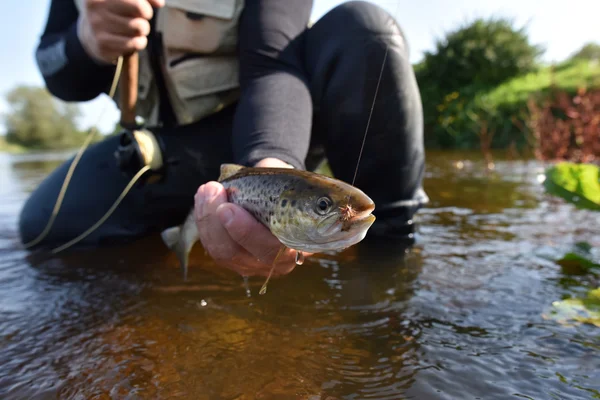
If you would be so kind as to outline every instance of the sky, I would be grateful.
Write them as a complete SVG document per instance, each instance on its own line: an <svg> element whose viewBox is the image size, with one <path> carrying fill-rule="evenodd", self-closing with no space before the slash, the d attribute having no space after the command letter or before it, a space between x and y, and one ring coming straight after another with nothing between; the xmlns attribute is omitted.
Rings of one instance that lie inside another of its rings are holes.
<svg viewBox="0 0 600 400"><path fill-rule="evenodd" d="M370 0L395 15L407 38L411 51L411 62L420 62L424 51L433 50L436 40L442 37L444 33L473 18L500 15L513 18L518 26L526 25L531 41L546 48L544 61L559 61L567 57L587 42L593 41L600 42L600 31L597 27L600 4L598 0L455 0ZM35 63L34 52L47 16L50 0L29 0L25 1L5 0L0 8L0 49L4 61L0 62L0 114L8 109L3 99L6 93L19 84L43 86L43 81ZM83 116L79 123L82 130L96 124L103 132L111 131L119 117L117 110L106 95L81 104ZM340 0L314 0L311 20L317 20L328 11L346 1ZM3 122L0 126L0 132L4 132Z"/></svg>

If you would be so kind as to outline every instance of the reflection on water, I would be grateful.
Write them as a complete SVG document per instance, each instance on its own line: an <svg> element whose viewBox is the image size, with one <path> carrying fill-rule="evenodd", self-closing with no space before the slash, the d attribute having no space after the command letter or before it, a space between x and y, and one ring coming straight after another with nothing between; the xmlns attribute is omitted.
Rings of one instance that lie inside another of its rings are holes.
<svg viewBox="0 0 600 400"><path fill-rule="evenodd" d="M53 398L312 399L377 399L554 398L587 399L600 396L600 335L598 329L586 326L565 327L541 317L549 304L585 282L585 276L568 276L551 260L581 239L600 246L597 216L545 196L536 178L543 167L535 162L496 162L494 171L487 171L477 155L429 152L425 186L432 203L418 215L417 245L408 249L397 243L366 241L340 254L325 254L310 259L286 277L273 280L265 297L257 294L263 279L250 279L250 297L241 278L216 267L197 245L193 253L189 281L183 282L174 256L153 236L128 246L64 254L59 259L27 254L17 242L16 217L26 196L65 156L0 156L0 386L0 399ZM457 161L471 159L457 168Z"/></svg>

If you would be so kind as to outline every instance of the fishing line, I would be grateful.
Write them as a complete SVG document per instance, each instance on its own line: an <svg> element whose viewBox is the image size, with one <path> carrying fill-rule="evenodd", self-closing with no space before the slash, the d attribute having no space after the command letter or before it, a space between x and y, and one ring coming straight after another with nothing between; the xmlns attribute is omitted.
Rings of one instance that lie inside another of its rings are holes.
<svg viewBox="0 0 600 400"><path fill-rule="evenodd" d="M104 216L85 232L63 245L52 250L51 252L55 254L71 246L82 239L88 235L100 226L114 211L129 191L141 176L147 171L151 169L150 165L146 165L138 171L138 172L131 180L118 198L111 207L104 215Z"/></svg>
<svg viewBox="0 0 600 400"><path fill-rule="evenodd" d="M33 240L24 245L25 248L29 248L37 244L46 237L54 223L61 207L67 190L73 175L76 167L98 129L92 127L70 166L64 180L50 218L44 230ZM133 186L140 178L143 174L154 167L155 162L146 165L139 170L124 189L108 211L91 227L83 233L66 243L50 251L55 254L75 244L87 236L100 226L114 211ZM123 56L120 56L117 60L116 70L113 76L111 87L108 94L110 98L114 97L119 79L120 79L123 65ZM149 145L141 147L143 159L153 159L153 147ZM102 110L98 117L97 125L99 124L108 107L108 103ZM141 138L142 144L145 139Z"/></svg>
<svg viewBox="0 0 600 400"><path fill-rule="evenodd" d="M373 112L383 73L385 64L387 57L389 49L389 44L386 44L386 47L382 64L374 96L369 115L359 154L355 171L354 176L352 182L353 187L355 182L357 175L359 166L364 148L365 143ZM396 1L396 8L392 16L395 22L395 16L398 12L400 1Z"/></svg>
<svg viewBox="0 0 600 400"><path fill-rule="evenodd" d="M46 237L55 221L57 215L64 199L65 194L67 190L75 169L81 158L85 150L89 145L97 130L92 126L89 131L85 141L80 148L69 168L58 196L50 218L44 230L33 240L23 245L25 248L29 248L37 244ZM109 97L113 97L115 92L120 75L123 61L122 57L119 57L109 93ZM108 105L105 105L98 118L96 125L98 125L103 115L106 111Z"/></svg>

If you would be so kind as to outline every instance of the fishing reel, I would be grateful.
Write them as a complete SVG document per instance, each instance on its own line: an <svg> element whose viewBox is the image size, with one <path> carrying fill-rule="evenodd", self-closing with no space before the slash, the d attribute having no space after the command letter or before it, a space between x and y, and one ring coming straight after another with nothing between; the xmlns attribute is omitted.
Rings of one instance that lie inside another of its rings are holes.
<svg viewBox="0 0 600 400"><path fill-rule="evenodd" d="M119 139L118 146L114 153L117 165L120 171L126 176L130 178L137 174L143 167L148 167L148 170L138 181L140 185L156 183L164 180L166 175L165 145L160 136L155 134L136 121L136 124L121 124L125 127L119 134Z"/></svg>

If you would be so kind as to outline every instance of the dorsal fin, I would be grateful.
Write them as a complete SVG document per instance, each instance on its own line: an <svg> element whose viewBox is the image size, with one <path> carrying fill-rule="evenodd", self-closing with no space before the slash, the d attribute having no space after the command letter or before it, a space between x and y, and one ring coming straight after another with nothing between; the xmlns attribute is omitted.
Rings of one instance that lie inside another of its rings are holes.
<svg viewBox="0 0 600 400"><path fill-rule="evenodd" d="M236 174L239 171L244 168L244 166L236 164L230 163L223 163L225 164L221 164L220 171L220 175L218 180L221 181Z"/></svg>

